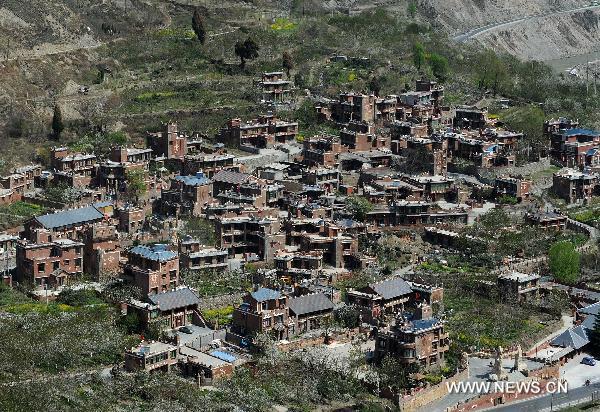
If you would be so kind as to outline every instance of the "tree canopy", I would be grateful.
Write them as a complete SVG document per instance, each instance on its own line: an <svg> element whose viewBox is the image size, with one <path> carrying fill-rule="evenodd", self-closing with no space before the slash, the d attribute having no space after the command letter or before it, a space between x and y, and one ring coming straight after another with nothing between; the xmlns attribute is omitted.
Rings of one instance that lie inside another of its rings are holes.
<svg viewBox="0 0 600 412"><path fill-rule="evenodd" d="M423 63L425 62L426 54L424 46L420 42L416 42L413 46L413 60L415 67L419 70L421 70Z"/></svg>
<svg viewBox="0 0 600 412"><path fill-rule="evenodd" d="M354 219L361 222L366 219L366 215L373 209L373 205L369 200L364 197L360 196L352 196L347 199L346 204L348 210L352 215Z"/></svg>
<svg viewBox="0 0 600 412"><path fill-rule="evenodd" d="M54 108L54 112L52 122L52 127L53 135L54 139L58 140L60 137L64 129L64 125L63 121L62 112L59 106L57 104Z"/></svg>
<svg viewBox="0 0 600 412"><path fill-rule="evenodd" d="M553 244L549 251L549 264L550 270L556 280L562 283L573 284L578 280L580 269L580 254L575 249L574 244L566 240Z"/></svg>
<svg viewBox="0 0 600 412"><path fill-rule="evenodd" d="M428 57L428 62L432 70L433 74L437 79L442 81L446 79L448 75L449 67L448 61L445 57L435 53L431 53Z"/></svg>
<svg viewBox="0 0 600 412"><path fill-rule="evenodd" d="M235 44L235 53L240 59L240 66L242 69L245 68L246 60L252 60L257 58L259 54L258 53L260 49L257 43L251 38L247 38L244 42L239 42Z"/></svg>
<svg viewBox="0 0 600 412"><path fill-rule="evenodd" d="M284 51L282 55L282 65L285 70L288 77L288 79L290 75L290 71L294 68L293 59L291 55L288 51Z"/></svg>
<svg viewBox="0 0 600 412"><path fill-rule="evenodd" d="M196 8L193 15L192 20L192 27L197 37L201 44L205 44L206 38L206 32L204 24L204 20L202 17L198 8Z"/></svg>

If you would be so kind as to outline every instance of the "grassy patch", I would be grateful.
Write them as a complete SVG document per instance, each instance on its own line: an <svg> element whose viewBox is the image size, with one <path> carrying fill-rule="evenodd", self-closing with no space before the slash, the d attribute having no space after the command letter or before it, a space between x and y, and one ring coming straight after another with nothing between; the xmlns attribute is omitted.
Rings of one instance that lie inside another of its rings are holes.
<svg viewBox="0 0 600 412"><path fill-rule="evenodd" d="M133 99L137 102L146 102L150 101L159 100L163 98L167 98L176 96L178 94L175 92L170 91L167 91L163 92L149 92L141 93Z"/></svg>
<svg viewBox="0 0 600 412"><path fill-rule="evenodd" d="M274 23L270 26L272 30L279 32L287 32L292 31L296 29L298 25L292 21L288 19L284 18L277 18Z"/></svg>
<svg viewBox="0 0 600 412"><path fill-rule="evenodd" d="M29 203L20 201L19 201L12 204L4 206L0 206L0 229L5 229L17 226L21 224L31 217L39 215L45 211L44 207Z"/></svg>
<svg viewBox="0 0 600 412"><path fill-rule="evenodd" d="M211 323L216 326L221 327L230 324L232 320L232 315L234 310L234 306L226 306L228 307L214 309L210 309L202 311L205 318Z"/></svg>
<svg viewBox="0 0 600 412"><path fill-rule="evenodd" d="M448 319L447 328L454 340L461 346L490 349L500 346L509 346L521 342L526 342L541 332L544 328L533 313L525 308L496 302L480 296L469 296L463 293L451 291L445 294L444 306L451 314Z"/></svg>

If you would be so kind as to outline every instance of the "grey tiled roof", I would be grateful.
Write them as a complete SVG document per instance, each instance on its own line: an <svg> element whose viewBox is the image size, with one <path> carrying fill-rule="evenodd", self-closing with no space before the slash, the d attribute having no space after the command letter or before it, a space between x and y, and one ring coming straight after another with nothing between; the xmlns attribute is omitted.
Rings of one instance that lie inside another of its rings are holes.
<svg viewBox="0 0 600 412"><path fill-rule="evenodd" d="M550 343L555 346L567 347L571 347L575 349L579 349L589 343L589 338L588 340L587 334L581 325L574 328L568 329L556 337Z"/></svg>
<svg viewBox="0 0 600 412"><path fill-rule="evenodd" d="M313 294L306 295L291 299L288 302L289 310L295 315L299 316L316 312L323 311L333 310L334 305L326 295L322 293L315 293Z"/></svg>
<svg viewBox="0 0 600 412"><path fill-rule="evenodd" d="M577 310L579 311L577 312L589 315L596 315L600 314L600 302L598 302Z"/></svg>
<svg viewBox="0 0 600 412"><path fill-rule="evenodd" d="M168 261L177 257L177 255L175 252L168 250L166 245L157 244L152 246L145 246L143 245L134 247L130 249L130 253L135 254L147 259L162 262Z"/></svg>
<svg viewBox="0 0 600 412"><path fill-rule="evenodd" d="M258 302L262 302L270 300L278 299L281 295L279 291L274 290L266 288L261 288L256 291L251 293L251 296Z"/></svg>
<svg viewBox="0 0 600 412"><path fill-rule="evenodd" d="M403 279L399 277L371 284L369 284L369 287L374 290L377 294L385 299L391 299L410 294L413 292L409 284Z"/></svg>
<svg viewBox="0 0 600 412"><path fill-rule="evenodd" d="M88 206L82 208L63 211L56 213L39 216L35 218L45 229L50 229L86 223L102 219L105 216L93 206Z"/></svg>
<svg viewBox="0 0 600 412"><path fill-rule="evenodd" d="M197 305L200 301L199 297L189 288L184 288L152 295L149 296L149 299L153 304L158 306L161 311L166 311L181 308L192 305Z"/></svg>
<svg viewBox="0 0 600 412"><path fill-rule="evenodd" d="M251 176L247 174L226 170L222 170L213 176L213 181L218 182L224 182L234 184L240 184L248 181Z"/></svg>

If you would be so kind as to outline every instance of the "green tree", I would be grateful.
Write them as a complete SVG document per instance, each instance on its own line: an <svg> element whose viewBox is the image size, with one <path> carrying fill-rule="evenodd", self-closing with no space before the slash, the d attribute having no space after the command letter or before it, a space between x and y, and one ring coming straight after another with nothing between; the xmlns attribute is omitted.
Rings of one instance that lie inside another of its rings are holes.
<svg viewBox="0 0 600 412"><path fill-rule="evenodd" d="M535 105L524 106L511 108L502 114L501 118L508 127L512 130L524 133L524 138L520 145L528 154L543 155L547 150L548 142L543 133L543 126L545 119L545 115L542 109Z"/></svg>
<svg viewBox="0 0 600 412"><path fill-rule="evenodd" d="M578 280L580 269L580 254L575 249L574 245L568 241L560 241L553 244L549 251L549 267L551 272L556 280L562 283L569 284L574 284Z"/></svg>
<svg viewBox="0 0 600 412"><path fill-rule="evenodd" d="M204 20L201 15L198 7L194 11L192 19L192 27L198 39L203 46L206 40L206 31L204 25Z"/></svg>
<svg viewBox="0 0 600 412"><path fill-rule="evenodd" d="M290 71L294 68L293 59L291 55L288 51L284 51L282 55L282 65L286 72L288 79L290 76Z"/></svg>
<svg viewBox="0 0 600 412"><path fill-rule="evenodd" d="M257 43L251 38L247 38L244 42L237 42L234 49L235 53L240 59L240 66L243 70L246 64L246 60L252 60L257 58L259 54L258 53L260 49Z"/></svg>
<svg viewBox="0 0 600 412"><path fill-rule="evenodd" d="M339 324L345 328L356 328L359 324L359 318L360 314L358 309L355 307L346 305L339 308L334 311L334 316L336 320Z"/></svg>
<svg viewBox="0 0 600 412"><path fill-rule="evenodd" d="M411 1L408 6L407 9L407 11L410 17L413 18L416 16L417 10L417 6L415 2L413 1Z"/></svg>
<svg viewBox="0 0 600 412"><path fill-rule="evenodd" d="M215 229L213 225L207 220L202 218L197 217L193 217L186 221L181 231L181 235L185 235L190 236L205 245L214 246L215 242Z"/></svg>
<svg viewBox="0 0 600 412"><path fill-rule="evenodd" d="M126 183L127 197L131 200L138 201L140 197L144 195L147 191L147 187L145 181L145 174L143 170L135 170L127 172L126 177Z"/></svg>
<svg viewBox="0 0 600 412"><path fill-rule="evenodd" d="M373 205L369 200L364 197L360 196L354 196L347 198L346 203L347 208L350 213L354 219L361 222L365 220L368 213L373 210Z"/></svg>
<svg viewBox="0 0 600 412"><path fill-rule="evenodd" d="M428 62L430 66L435 77L439 80L443 81L447 78L448 74L449 68L448 60L443 56L439 55L435 53L431 53L428 57Z"/></svg>
<svg viewBox="0 0 600 412"><path fill-rule="evenodd" d="M381 78L375 75L370 80L368 86L370 91L374 93L377 96L379 96L381 89Z"/></svg>
<svg viewBox="0 0 600 412"><path fill-rule="evenodd" d="M502 92L507 82L508 74L508 70L504 60L499 57L496 53L491 50L487 50L479 56L474 63L475 64L476 76L479 88L491 88L494 94L495 95Z"/></svg>
<svg viewBox="0 0 600 412"><path fill-rule="evenodd" d="M55 104L52 122L53 139L58 140L64 130L64 126L62 112L59 106Z"/></svg>
<svg viewBox="0 0 600 412"><path fill-rule="evenodd" d="M416 68L420 71L424 62L425 62L426 54L424 46L419 42L415 42L413 46L413 61Z"/></svg>

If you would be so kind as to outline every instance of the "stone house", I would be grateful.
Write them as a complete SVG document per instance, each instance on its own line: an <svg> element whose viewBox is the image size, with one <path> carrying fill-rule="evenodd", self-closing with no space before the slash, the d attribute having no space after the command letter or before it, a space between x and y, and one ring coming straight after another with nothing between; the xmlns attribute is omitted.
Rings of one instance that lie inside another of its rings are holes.
<svg viewBox="0 0 600 412"><path fill-rule="evenodd" d="M233 328L236 333L245 336L250 336L260 333L271 333L278 340L289 338L288 322L289 324L289 309L287 305L287 298L281 292L266 288L261 288L244 296L243 303L233 311Z"/></svg>
<svg viewBox="0 0 600 412"><path fill-rule="evenodd" d="M137 347L133 347L125 352L125 369L129 372L142 371L152 372L156 371L169 372L173 366L177 364L177 347L163 342L142 342Z"/></svg>
<svg viewBox="0 0 600 412"><path fill-rule="evenodd" d="M421 367L428 368L434 366L440 366L444 364L445 356L449 349L450 341L448 333L444 329L444 325L442 321L432 317L430 305L422 304L409 316L399 313L391 324L377 330L375 341L375 359L378 363L386 356L391 356L397 359L402 365L417 364Z"/></svg>
<svg viewBox="0 0 600 412"><path fill-rule="evenodd" d="M177 253L168 250L167 245L156 244L151 246L136 246L130 249L128 253L128 261L124 268L124 276L133 284L141 289L144 296L174 290L179 284L179 261Z"/></svg>
<svg viewBox="0 0 600 412"><path fill-rule="evenodd" d="M16 280L22 283L27 283L39 287L52 288L68 284L70 279L83 274L83 250L84 244L70 239L55 239L57 240L38 243L32 243L25 241L19 241L16 245Z"/></svg>

